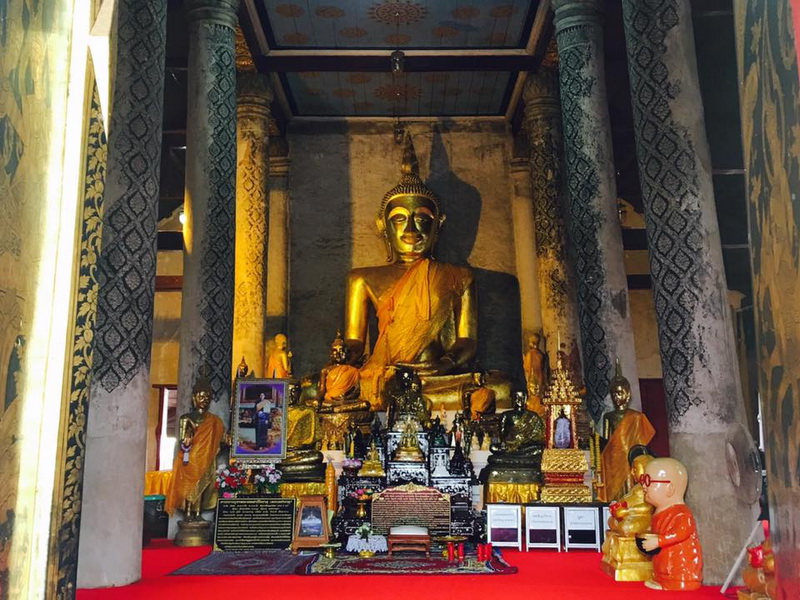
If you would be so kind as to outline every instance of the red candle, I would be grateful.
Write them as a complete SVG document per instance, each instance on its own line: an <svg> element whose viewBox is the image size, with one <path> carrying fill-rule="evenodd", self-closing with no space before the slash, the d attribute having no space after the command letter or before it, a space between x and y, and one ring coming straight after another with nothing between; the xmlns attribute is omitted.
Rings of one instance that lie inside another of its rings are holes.
<svg viewBox="0 0 800 600"><path fill-rule="evenodd" d="M485 547L485 560L489 561L490 560L492 559L493 555L493 550L492 545L491 543L487 543Z"/></svg>
<svg viewBox="0 0 800 600"><path fill-rule="evenodd" d="M458 548L458 558L459 562L463 562L465 557L465 550L464 543L459 543Z"/></svg>
<svg viewBox="0 0 800 600"><path fill-rule="evenodd" d="M453 542L448 542L447 546L448 562L453 562L454 560L455 551L455 547Z"/></svg>

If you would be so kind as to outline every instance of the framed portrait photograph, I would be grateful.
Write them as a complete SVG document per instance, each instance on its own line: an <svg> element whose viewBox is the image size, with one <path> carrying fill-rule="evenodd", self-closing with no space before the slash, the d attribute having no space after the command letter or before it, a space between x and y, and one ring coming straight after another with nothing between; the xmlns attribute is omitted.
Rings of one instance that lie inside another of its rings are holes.
<svg viewBox="0 0 800 600"><path fill-rule="evenodd" d="M255 467L284 459L286 454L287 400L290 379L247 379L237 381L235 401L232 416L232 432L231 457L247 467Z"/></svg>
<svg viewBox="0 0 800 600"><path fill-rule="evenodd" d="M298 503L294 536L292 543L292 549L317 547L328 542L330 535L326 502L325 497L320 495L300 496Z"/></svg>
<svg viewBox="0 0 800 600"><path fill-rule="evenodd" d="M515 547L521 551L523 542L522 535L522 514L520 505L504 504L487 504L487 541L495 546L502 547Z"/></svg>

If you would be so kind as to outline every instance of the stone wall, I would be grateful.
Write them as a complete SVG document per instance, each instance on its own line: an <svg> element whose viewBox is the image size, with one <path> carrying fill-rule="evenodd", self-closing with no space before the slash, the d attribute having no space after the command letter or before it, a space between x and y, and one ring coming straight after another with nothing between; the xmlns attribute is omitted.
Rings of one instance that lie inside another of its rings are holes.
<svg viewBox="0 0 800 600"><path fill-rule="evenodd" d="M329 344L343 323L346 275L352 267L384 264L387 256L375 227L375 217L383 195L399 181L401 147L393 142L391 123L364 125L355 123L323 126L316 124L295 125L288 135L291 163L289 176L290 198L291 259L289 333L296 375L318 371L327 361ZM509 185L510 134L505 123L465 123L437 122L410 126L419 161L421 178L440 196L446 219L435 254L440 261L469 265L475 269L478 292L480 364L487 369L500 369L514 377L521 377L521 357L519 287L516 276Z"/></svg>

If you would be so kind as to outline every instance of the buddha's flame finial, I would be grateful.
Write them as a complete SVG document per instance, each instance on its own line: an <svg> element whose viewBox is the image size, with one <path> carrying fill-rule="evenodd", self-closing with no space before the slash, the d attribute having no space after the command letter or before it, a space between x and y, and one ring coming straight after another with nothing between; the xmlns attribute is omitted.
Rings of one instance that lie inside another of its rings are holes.
<svg viewBox="0 0 800 600"><path fill-rule="evenodd" d="M404 176L412 175L419 179L419 166L417 157L410 132L406 132L404 139L403 156L401 167L401 174Z"/></svg>

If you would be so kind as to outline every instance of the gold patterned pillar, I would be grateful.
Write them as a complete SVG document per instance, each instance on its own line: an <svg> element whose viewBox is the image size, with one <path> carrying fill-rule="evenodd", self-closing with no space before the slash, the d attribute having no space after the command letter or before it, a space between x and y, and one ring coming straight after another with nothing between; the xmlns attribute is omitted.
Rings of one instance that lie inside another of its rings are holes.
<svg viewBox="0 0 800 600"><path fill-rule="evenodd" d="M578 310L574 276L568 258L565 219L565 197L563 169L563 140L557 71L552 68L529 74L523 92L525 105L524 124L529 140L530 159L526 164L530 181L535 229L538 279L543 330L552 364L555 364L555 351L559 337L571 359L570 367L576 375L581 373Z"/></svg>
<svg viewBox="0 0 800 600"><path fill-rule="evenodd" d="M269 107L273 94L263 74L239 71L237 75L237 150L235 276L233 342L233 368L244 357L256 376L263 375L265 325L266 313L268 220L269 132Z"/></svg>
<svg viewBox="0 0 800 600"><path fill-rule="evenodd" d="M279 333L287 333L289 269L289 194L288 179L289 165L288 148L285 138L279 137L278 127L273 127L270 145L269 174L269 228L268 243L267 314L266 325L268 339Z"/></svg>
<svg viewBox="0 0 800 600"><path fill-rule="evenodd" d="M532 203L529 161L525 158L516 157L511 160L510 169L512 187L511 204L512 212L517 276L520 288L521 311L523 335L525 339L542 328L542 318L540 299L534 218Z"/></svg>

